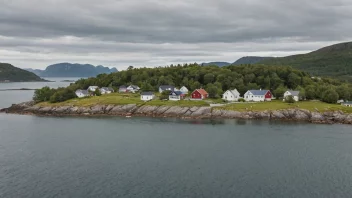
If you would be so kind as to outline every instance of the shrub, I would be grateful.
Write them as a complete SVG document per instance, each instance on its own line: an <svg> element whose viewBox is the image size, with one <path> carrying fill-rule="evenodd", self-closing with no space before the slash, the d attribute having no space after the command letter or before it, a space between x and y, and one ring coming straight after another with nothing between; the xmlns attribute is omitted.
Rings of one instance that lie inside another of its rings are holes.
<svg viewBox="0 0 352 198"><path fill-rule="evenodd" d="M293 103L297 102L295 101L293 96L290 95L286 97L285 100L286 103Z"/></svg>
<svg viewBox="0 0 352 198"><path fill-rule="evenodd" d="M244 98L240 98L239 100L238 98L238 102L245 102L245 99Z"/></svg>

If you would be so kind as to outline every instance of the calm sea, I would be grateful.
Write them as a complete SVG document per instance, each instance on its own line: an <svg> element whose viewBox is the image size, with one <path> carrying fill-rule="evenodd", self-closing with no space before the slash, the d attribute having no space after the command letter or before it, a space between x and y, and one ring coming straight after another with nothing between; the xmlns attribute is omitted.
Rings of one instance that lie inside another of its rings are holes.
<svg viewBox="0 0 352 198"><path fill-rule="evenodd" d="M58 118L0 114L0 198L46 198L57 197L94 198L98 197L157 198L199 198L269 197L268 198L296 197L300 198L313 197L321 198L326 197L347 198L352 196L352 127L348 125L317 125L305 123L297 123L233 120L192 120L141 118L80 118L66 117ZM9 91L1 93L0 102L1 106L7 106L6 101L27 101L25 94L13 94Z"/></svg>

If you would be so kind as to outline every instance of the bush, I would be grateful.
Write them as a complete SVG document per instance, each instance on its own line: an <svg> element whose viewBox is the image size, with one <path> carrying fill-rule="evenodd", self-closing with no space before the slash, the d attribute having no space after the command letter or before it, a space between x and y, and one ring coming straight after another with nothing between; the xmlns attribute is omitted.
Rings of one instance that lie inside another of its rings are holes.
<svg viewBox="0 0 352 198"><path fill-rule="evenodd" d="M244 98L240 98L239 100L238 98L238 102L245 102L245 99Z"/></svg>
<svg viewBox="0 0 352 198"><path fill-rule="evenodd" d="M101 96L102 95L99 89L97 89L94 91L94 95L97 96Z"/></svg>
<svg viewBox="0 0 352 198"><path fill-rule="evenodd" d="M168 100L169 98L169 94L170 96L171 91L167 90L168 91L164 91L162 92L160 98L159 96L160 100Z"/></svg>
<svg viewBox="0 0 352 198"><path fill-rule="evenodd" d="M76 95L74 91L70 89L61 88L59 89L50 97L50 101L51 103L62 102L76 97Z"/></svg>
<svg viewBox="0 0 352 198"><path fill-rule="evenodd" d="M34 94L33 99L36 103L49 101L51 97L56 91L55 89L51 89L51 88L47 86L45 87L44 87L35 91Z"/></svg>
<svg viewBox="0 0 352 198"><path fill-rule="evenodd" d="M295 101L293 96L290 95L286 97L285 100L286 103L293 103L297 102Z"/></svg>

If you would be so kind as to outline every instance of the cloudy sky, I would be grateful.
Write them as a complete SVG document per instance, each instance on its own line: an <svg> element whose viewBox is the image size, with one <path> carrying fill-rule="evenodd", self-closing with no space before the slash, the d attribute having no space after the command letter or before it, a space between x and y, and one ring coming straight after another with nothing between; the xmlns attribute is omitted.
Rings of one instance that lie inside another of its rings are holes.
<svg viewBox="0 0 352 198"><path fill-rule="evenodd" d="M241 57L253 55L264 56L282 56L311 51L327 45L352 40L352 0L317 0L313 1L297 0L162 0L0 0L0 62L7 62L22 68L43 68L54 63L63 62L99 64L125 70L129 65L140 66L161 66L173 63L220 61L227 61L232 62Z"/></svg>

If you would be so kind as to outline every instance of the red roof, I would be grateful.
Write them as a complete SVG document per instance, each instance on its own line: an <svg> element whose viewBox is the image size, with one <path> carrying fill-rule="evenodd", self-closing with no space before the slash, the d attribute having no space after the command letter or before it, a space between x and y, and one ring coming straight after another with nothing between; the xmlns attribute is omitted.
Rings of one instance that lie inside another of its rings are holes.
<svg viewBox="0 0 352 198"><path fill-rule="evenodd" d="M209 94L203 89L198 89L195 91L198 91L201 95L206 96Z"/></svg>

